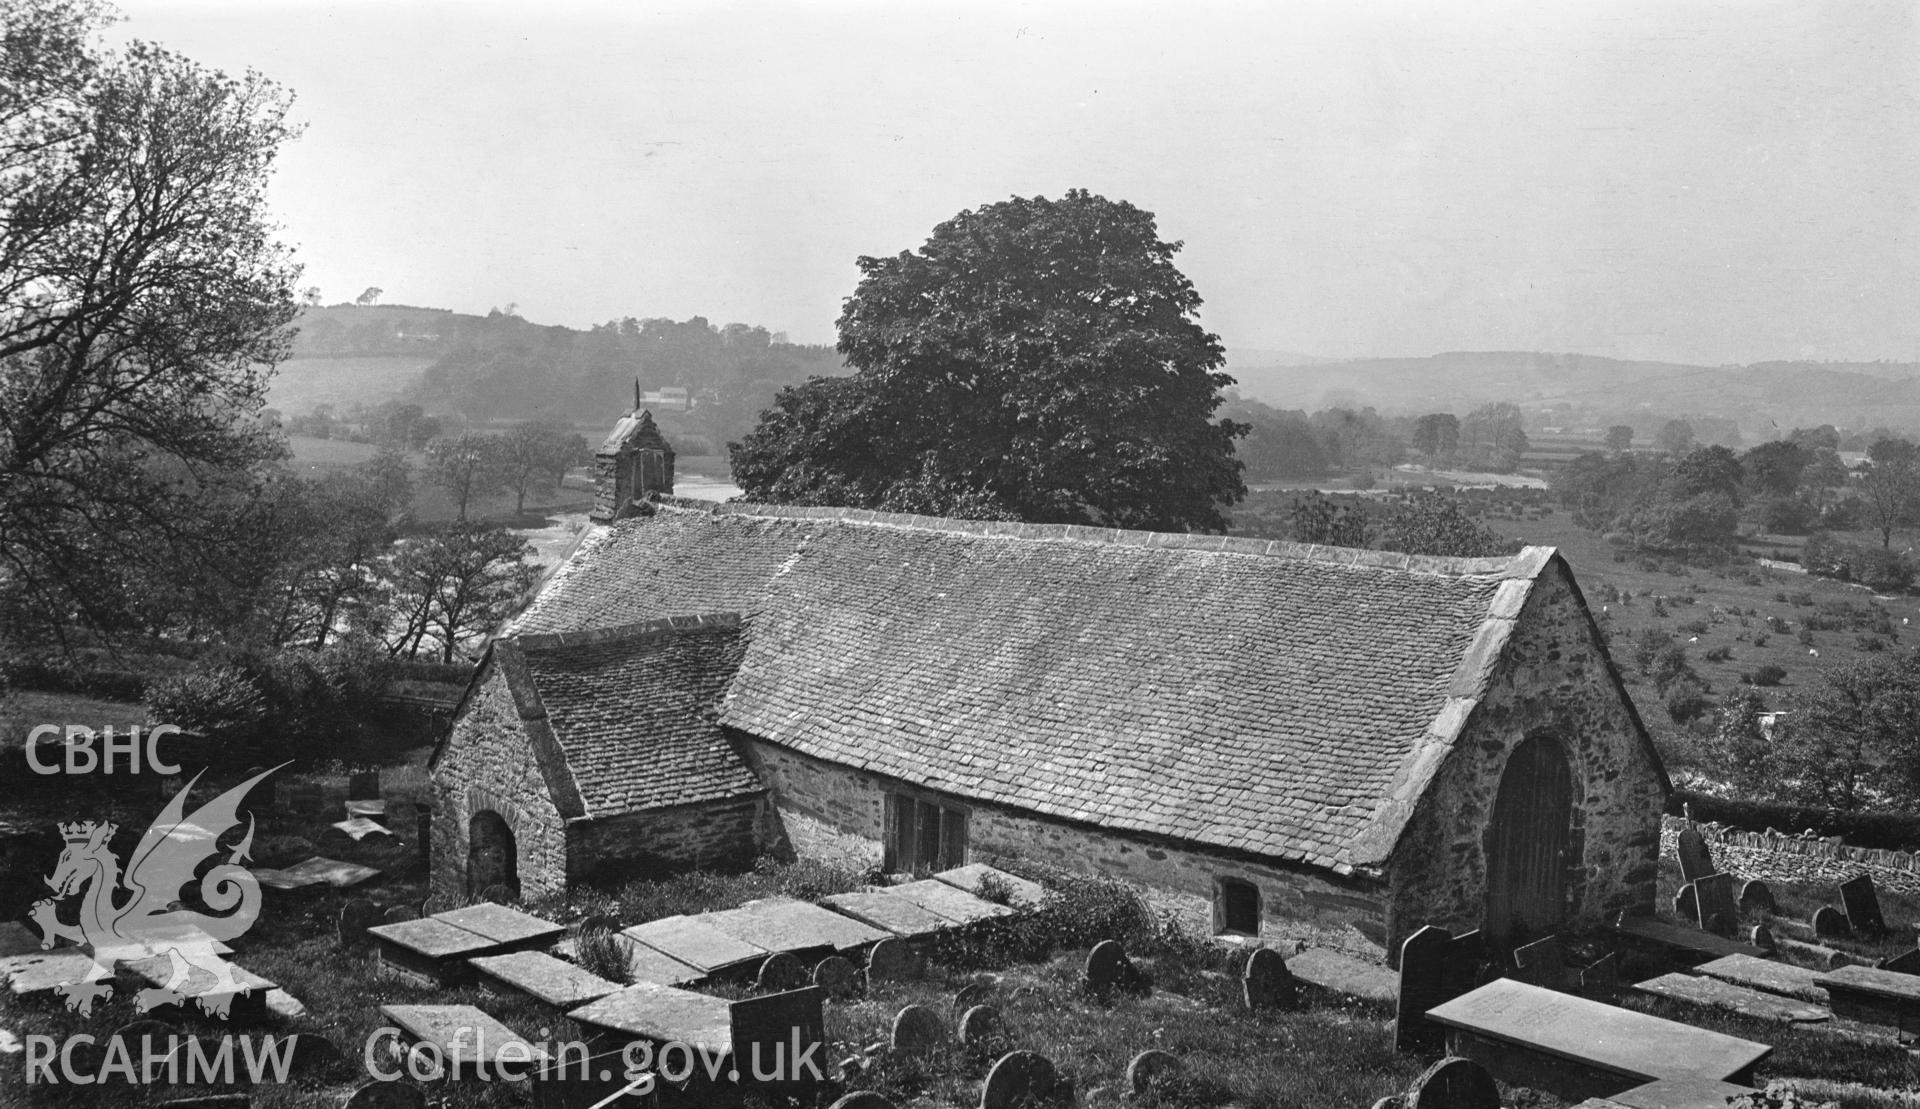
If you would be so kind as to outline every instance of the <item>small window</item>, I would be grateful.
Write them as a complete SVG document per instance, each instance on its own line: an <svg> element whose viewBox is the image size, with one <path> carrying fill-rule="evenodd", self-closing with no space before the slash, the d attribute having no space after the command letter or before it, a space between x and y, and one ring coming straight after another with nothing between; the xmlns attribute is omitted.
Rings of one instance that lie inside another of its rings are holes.
<svg viewBox="0 0 1920 1109"><path fill-rule="evenodd" d="M902 794L889 794L885 867L892 872L928 873L964 865L966 860L967 812Z"/></svg>
<svg viewBox="0 0 1920 1109"><path fill-rule="evenodd" d="M1257 936L1260 930L1261 912L1259 890L1253 883L1234 878L1218 878L1216 882L1215 911L1215 926L1218 933Z"/></svg>

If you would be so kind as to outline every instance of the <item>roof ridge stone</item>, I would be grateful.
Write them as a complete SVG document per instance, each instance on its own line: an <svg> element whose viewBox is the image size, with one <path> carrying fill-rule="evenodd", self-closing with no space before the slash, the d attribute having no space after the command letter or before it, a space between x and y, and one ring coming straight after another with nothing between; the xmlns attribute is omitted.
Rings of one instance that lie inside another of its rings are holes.
<svg viewBox="0 0 1920 1109"><path fill-rule="evenodd" d="M738 628L742 623L742 616L736 612L720 612L697 615L672 616L607 627L572 631L541 633L523 633L506 638L522 651L542 651L589 645L605 642L647 639L707 628Z"/></svg>
<svg viewBox="0 0 1920 1109"><path fill-rule="evenodd" d="M1236 536L1110 528L1079 524L1046 524L1011 521L981 521L830 506L787 506L738 501L712 502L660 496L655 503L665 511L771 519L816 520L966 535L1137 546L1178 550L1192 550L1284 558L1452 576L1493 576L1524 579L1536 578L1556 552L1551 546L1527 546L1509 556L1473 557L1421 555Z"/></svg>

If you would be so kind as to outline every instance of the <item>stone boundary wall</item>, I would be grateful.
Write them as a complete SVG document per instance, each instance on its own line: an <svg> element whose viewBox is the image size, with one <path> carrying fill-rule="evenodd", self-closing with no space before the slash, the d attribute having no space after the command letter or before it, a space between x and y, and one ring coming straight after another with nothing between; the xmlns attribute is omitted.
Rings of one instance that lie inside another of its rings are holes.
<svg viewBox="0 0 1920 1109"><path fill-rule="evenodd" d="M1836 883L1864 872L1872 875L1877 886L1920 895L1920 854L1891 850L1850 846L1827 839L1752 832L1703 823L1697 824L1720 866L1739 877L1778 881ZM1684 818L1664 814L1661 831L1661 852L1664 857L1676 857L1677 835L1686 825Z"/></svg>

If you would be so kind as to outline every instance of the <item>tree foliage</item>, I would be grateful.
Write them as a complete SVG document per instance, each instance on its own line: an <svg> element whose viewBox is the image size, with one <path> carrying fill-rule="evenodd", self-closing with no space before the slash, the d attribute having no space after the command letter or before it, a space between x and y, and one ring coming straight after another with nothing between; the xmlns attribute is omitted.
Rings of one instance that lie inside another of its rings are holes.
<svg viewBox="0 0 1920 1109"><path fill-rule="evenodd" d="M264 215L264 188L277 149L288 136L286 95L258 75L230 78L138 41L114 53L98 45L102 9L86 0L22 0L0 13L0 302L0 585L52 626L79 616L105 626L132 621L131 591L144 577L191 565L217 577L228 549L199 504L251 483L253 469L282 450L272 429L259 419L268 370L286 351L297 271Z"/></svg>
<svg viewBox="0 0 1920 1109"><path fill-rule="evenodd" d="M1181 244L1160 241L1151 213L1074 189L1058 200L1017 198L964 212L941 224L917 251L858 261L863 277L839 319L839 349L857 373L842 381L817 379L785 391L751 434L731 448L734 479L756 500L891 507L906 498L924 503L923 511L1142 528L1225 530L1224 509L1245 494L1233 445L1243 425L1213 418L1227 384L1220 342L1196 322L1201 298L1171 260Z"/></svg>

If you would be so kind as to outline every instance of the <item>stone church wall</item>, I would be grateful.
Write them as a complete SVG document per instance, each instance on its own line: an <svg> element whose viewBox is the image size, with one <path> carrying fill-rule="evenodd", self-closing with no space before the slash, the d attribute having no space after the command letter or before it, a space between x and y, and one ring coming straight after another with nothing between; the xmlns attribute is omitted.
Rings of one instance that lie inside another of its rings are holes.
<svg viewBox="0 0 1920 1109"><path fill-rule="evenodd" d="M559 813L549 797L504 676L491 664L463 712L455 721L446 749L432 775L435 793L431 853L432 888L435 894L455 898L465 897L470 821L475 813L487 808L500 814L515 836L517 876L523 896L532 897L561 892L567 868L566 840Z"/></svg>

